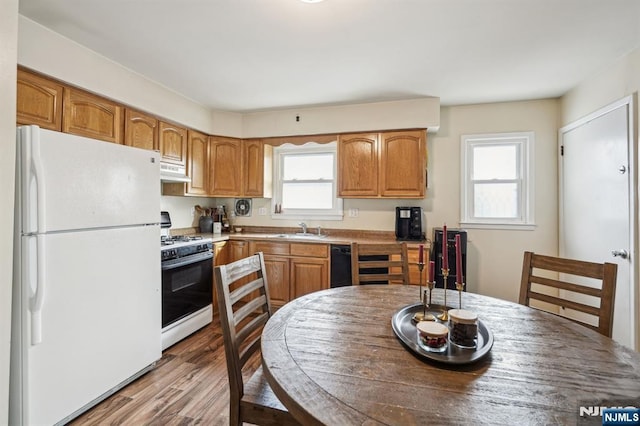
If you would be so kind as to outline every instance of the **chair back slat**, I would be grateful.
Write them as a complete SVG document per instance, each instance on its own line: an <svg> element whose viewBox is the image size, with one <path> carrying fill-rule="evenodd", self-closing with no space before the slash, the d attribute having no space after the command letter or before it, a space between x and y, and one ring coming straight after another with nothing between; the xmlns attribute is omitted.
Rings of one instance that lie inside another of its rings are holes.
<svg viewBox="0 0 640 426"><path fill-rule="evenodd" d="M558 280L532 275L530 278L530 282L560 289L588 295L596 297L601 297L602 291L600 288L590 287Z"/></svg>
<svg viewBox="0 0 640 426"><path fill-rule="evenodd" d="M233 317L233 323L237 330L239 325L250 315L256 315L266 312L263 310L259 310L266 306L266 298L263 293L254 299L247 301L244 305L234 312Z"/></svg>
<svg viewBox="0 0 640 426"><path fill-rule="evenodd" d="M233 305L239 300L243 298L253 291L258 290L263 286L262 278L259 278L250 282L245 285L239 287L234 290L230 293L230 299Z"/></svg>
<svg viewBox="0 0 640 426"><path fill-rule="evenodd" d="M262 329L266 323L269 317L266 313L264 313L255 317L248 323L237 333L236 338L238 347L241 347L248 338L252 336L253 333Z"/></svg>
<svg viewBox="0 0 640 426"><path fill-rule="evenodd" d="M410 283L407 245L405 242L399 243L365 244L351 243L352 285L359 285L362 283L381 282L385 282L389 284L393 282L399 282L406 285ZM384 273L378 271L370 271L373 268L379 269L383 268L388 271ZM369 256L375 256L383 258L366 258Z"/></svg>
<svg viewBox="0 0 640 426"><path fill-rule="evenodd" d="M617 271L617 265L610 263L598 263L540 255L525 251L523 261L519 303L529 306L532 299L556 306L560 310L567 308L597 317L597 326L578 318L569 318L608 337L612 335ZM600 287L593 287L541 276L533 273L533 269L548 271L555 273L588 278L599 282ZM588 305L568 298L547 294L532 290L532 284L550 289L588 296L596 299L597 306Z"/></svg>

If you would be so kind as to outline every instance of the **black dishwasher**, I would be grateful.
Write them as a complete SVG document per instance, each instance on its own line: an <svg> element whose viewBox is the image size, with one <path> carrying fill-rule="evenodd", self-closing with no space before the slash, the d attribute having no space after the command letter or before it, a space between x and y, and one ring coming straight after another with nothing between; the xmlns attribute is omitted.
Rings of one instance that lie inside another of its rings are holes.
<svg viewBox="0 0 640 426"><path fill-rule="evenodd" d="M335 287L350 286L352 282L351 253L351 249L350 245L345 245L331 244L331 274L330 287ZM361 270L363 274L384 274L388 273L388 268L369 268ZM376 260L386 260L386 256L382 255L374 255L372 256L362 256L361 259ZM374 282L362 283L362 285L371 284L387 284L386 280L385 281Z"/></svg>

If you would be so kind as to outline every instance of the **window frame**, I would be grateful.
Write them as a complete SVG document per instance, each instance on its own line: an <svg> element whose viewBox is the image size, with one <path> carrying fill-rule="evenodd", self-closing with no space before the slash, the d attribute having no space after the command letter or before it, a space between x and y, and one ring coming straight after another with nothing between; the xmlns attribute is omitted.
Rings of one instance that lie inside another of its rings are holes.
<svg viewBox="0 0 640 426"><path fill-rule="evenodd" d="M343 199L337 196L337 141L321 144L314 142L308 142L302 145L296 145L288 143L274 147L273 154L273 196L271 202L271 219L300 220L300 219L309 220L343 220ZM313 154L322 154L330 152L333 156L333 179L331 180L333 189L332 209L287 209L283 207L283 213L275 213L276 204L282 204L283 186L283 171L284 157L288 155Z"/></svg>
<svg viewBox="0 0 640 426"><path fill-rule="evenodd" d="M533 132L512 132L508 133L474 134L461 136L461 198L460 225L469 228L513 229L530 230L535 229L534 210L534 188L533 173L535 136ZM518 193L518 218L487 218L475 216L474 191L474 185L481 183L517 183ZM516 146L516 171L517 175L515 179L473 180L473 148L486 146Z"/></svg>

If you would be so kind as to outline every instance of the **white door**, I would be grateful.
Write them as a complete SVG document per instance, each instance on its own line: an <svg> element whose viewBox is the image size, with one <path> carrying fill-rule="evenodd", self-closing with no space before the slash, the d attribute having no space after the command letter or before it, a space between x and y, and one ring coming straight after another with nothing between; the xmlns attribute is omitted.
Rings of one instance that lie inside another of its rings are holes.
<svg viewBox="0 0 640 426"><path fill-rule="evenodd" d="M567 126L560 131L561 154L560 161L560 256L599 263L608 262L618 265L613 327L613 339L634 349L635 343L636 293L631 263L634 258L634 218L633 192L635 187L631 171L630 153L634 148L629 127L631 102L630 98L601 110L584 119ZM613 256L612 251L625 250L629 256ZM569 317L572 313L565 312Z"/></svg>

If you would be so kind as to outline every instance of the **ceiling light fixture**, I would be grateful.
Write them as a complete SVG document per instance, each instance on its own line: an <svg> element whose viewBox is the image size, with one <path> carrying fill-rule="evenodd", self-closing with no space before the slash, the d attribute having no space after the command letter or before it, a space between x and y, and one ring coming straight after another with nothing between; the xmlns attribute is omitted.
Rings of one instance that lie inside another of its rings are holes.
<svg viewBox="0 0 640 426"><path fill-rule="evenodd" d="M325 0L299 0L305 3L318 3L323 1Z"/></svg>

